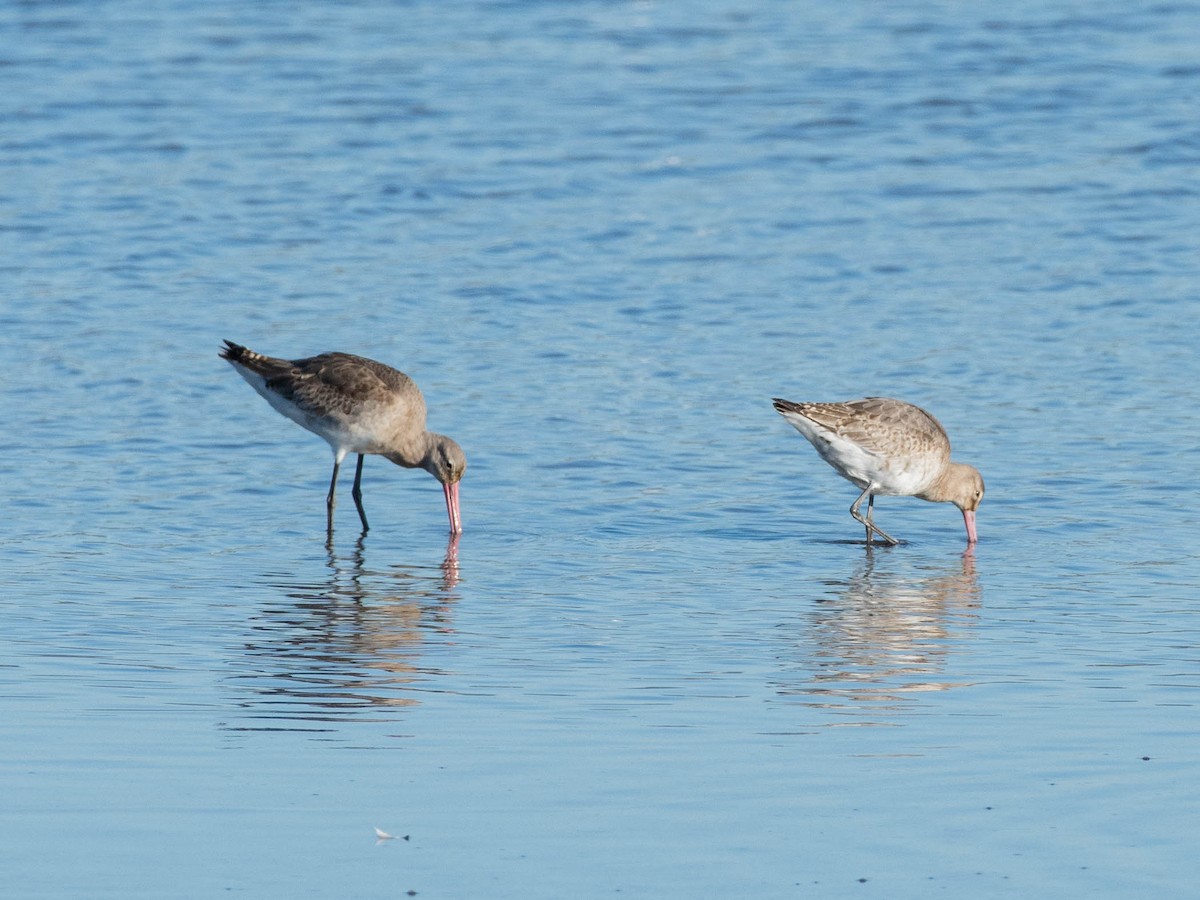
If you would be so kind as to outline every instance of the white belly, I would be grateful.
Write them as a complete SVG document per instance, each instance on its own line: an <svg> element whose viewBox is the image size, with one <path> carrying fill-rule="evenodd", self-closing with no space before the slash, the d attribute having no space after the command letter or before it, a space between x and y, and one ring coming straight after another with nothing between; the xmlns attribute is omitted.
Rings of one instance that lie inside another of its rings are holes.
<svg viewBox="0 0 1200 900"><path fill-rule="evenodd" d="M360 415L352 418L336 415L318 417L311 415L268 387L262 377L239 366L234 366L244 379L278 412L327 441L339 459L348 453L378 453L379 441L377 423L372 415Z"/></svg>
<svg viewBox="0 0 1200 900"><path fill-rule="evenodd" d="M889 496L907 496L920 493L936 479L941 469L941 461L925 455L911 454L884 456L866 450L856 443L825 430L813 428L815 435L799 428L810 441L821 457L843 476L861 489L874 485L873 493Z"/></svg>

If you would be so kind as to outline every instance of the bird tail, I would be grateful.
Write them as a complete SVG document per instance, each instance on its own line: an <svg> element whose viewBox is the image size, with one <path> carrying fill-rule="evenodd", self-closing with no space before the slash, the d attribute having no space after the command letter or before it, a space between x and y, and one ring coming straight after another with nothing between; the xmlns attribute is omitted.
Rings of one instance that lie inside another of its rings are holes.
<svg viewBox="0 0 1200 900"><path fill-rule="evenodd" d="M220 357L232 363L241 362L244 356L253 353L248 348L226 339L224 342L224 346L219 353Z"/></svg>
<svg viewBox="0 0 1200 900"><path fill-rule="evenodd" d="M244 346L225 339L225 345L219 352L220 357L237 366L266 377L276 374L283 368L291 367L286 361L273 358L256 352Z"/></svg>

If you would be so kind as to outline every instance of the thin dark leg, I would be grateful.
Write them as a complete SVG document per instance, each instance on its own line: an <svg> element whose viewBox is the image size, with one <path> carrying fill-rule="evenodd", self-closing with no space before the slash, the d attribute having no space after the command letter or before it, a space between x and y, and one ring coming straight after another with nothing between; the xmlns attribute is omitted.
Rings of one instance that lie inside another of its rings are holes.
<svg viewBox="0 0 1200 900"><path fill-rule="evenodd" d="M851 507L850 512L853 518L865 526L867 530L867 542L870 546L872 531L886 542L892 546L900 543L881 529L870 519L874 496L871 492L872 487L870 484L859 496ZM864 518L859 511L862 501L870 497L868 513L868 518Z"/></svg>
<svg viewBox="0 0 1200 900"><path fill-rule="evenodd" d="M369 526L362 503L361 481L364 458L364 454L359 454L357 462L355 478L352 493L360 519L362 523L364 533L369 530Z"/></svg>
<svg viewBox="0 0 1200 900"><path fill-rule="evenodd" d="M335 495L336 487L340 466L340 459L335 457L329 491L327 497L327 530L332 534L333 526L334 511L336 502Z"/></svg>

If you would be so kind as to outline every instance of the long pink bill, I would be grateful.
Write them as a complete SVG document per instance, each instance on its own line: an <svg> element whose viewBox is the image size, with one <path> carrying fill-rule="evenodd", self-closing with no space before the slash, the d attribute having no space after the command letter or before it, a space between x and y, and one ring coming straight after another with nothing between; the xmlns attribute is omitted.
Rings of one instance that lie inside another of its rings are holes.
<svg viewBox="0 0 1200 900"><path fill-rule="evenodd" d="M974 510L962 510L963 516L968 538L969 544L975 544L977 540L976 522Z"/></svg>
<svg viewBox="0 0 1200 900"><path fill-rule="evenodd" d="M452 534L460 534L462 530L459 502L459 482L443 484L443 488L450 522L450 529Z"/></svg>

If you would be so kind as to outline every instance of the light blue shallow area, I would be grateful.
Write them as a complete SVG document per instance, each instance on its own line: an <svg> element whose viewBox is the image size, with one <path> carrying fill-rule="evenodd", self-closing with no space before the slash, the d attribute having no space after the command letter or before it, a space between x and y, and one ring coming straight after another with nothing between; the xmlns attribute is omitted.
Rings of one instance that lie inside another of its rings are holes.
<svg viewBox="0 0 1200 900"><path fill-rule="evenodd" d="M1200 6L1114 3L551 2L145 3L116 0L0 5L0 893L12 898L562 898L566 897L1127 898L1192 896L1199 822L1200 564L1195 476L1200 464L1200 125ZM433 426L466 448L462 540L449 542L440 490L428 476L368 458L363 488L373 530L360 538L346 477L332 545L324 533L328 448L272 411L215 355L224 337L285 357L341 349L395 364L423 386ZM903 545L868 551L847 510L856 495L771 408L770 399L833 400L894 394L931 409L988 483L973 554L954 507L882 497L875 516Z"/></svg>

